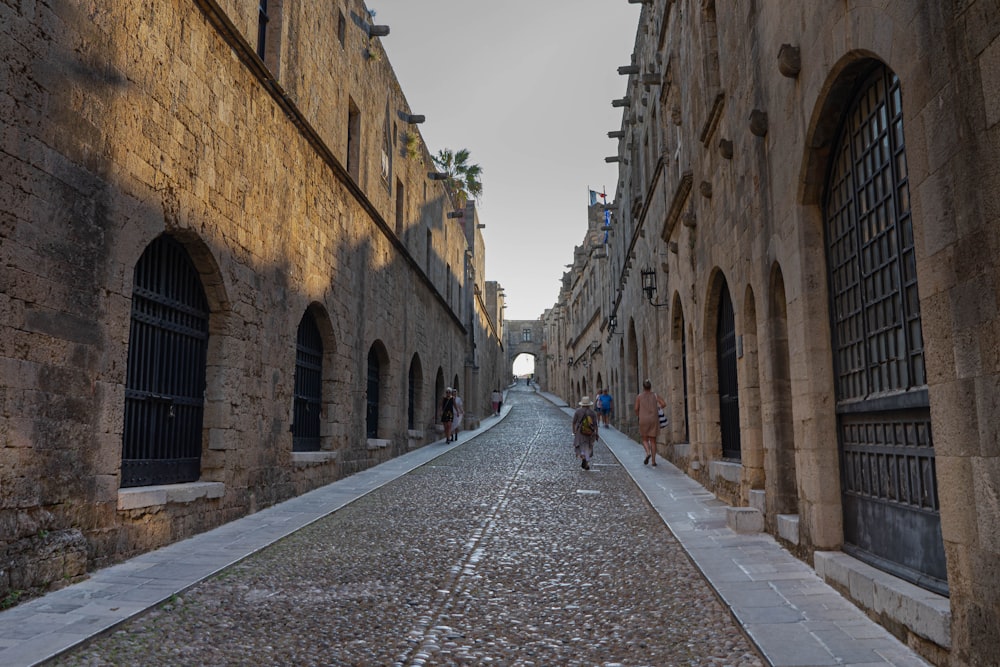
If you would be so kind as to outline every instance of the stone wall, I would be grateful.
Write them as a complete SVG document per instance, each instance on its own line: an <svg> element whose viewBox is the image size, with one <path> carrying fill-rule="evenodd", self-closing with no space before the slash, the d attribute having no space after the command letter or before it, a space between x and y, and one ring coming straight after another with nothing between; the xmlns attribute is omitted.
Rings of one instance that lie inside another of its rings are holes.
<svg viewBox="0 0 1000 667"><path fill-rule="evenodd" d="M37 576L12 574L13 554L50 549L38 536L83 533L89 567L102 566L202 531L362 469L435 439L435 377L462 375L469 359L469 305L473 290L463 266L469 244L447 190L426 178L431 162L412 115L378 40L366 37L367 11L359 1L341 0L313 13L300 3L270 3L274 27L263 62L256 54L256 3L177 0L156 3L106 2L94 7L70 0L30 3L0 2L0 208L0 543L0 600ZM148 245L163 233L181 242L200 277L210 311L200 480L161 488L119 489L134 266ZM321 443L319 452L292 452L292 417L297 327L307 312L315 320L323 338ZM374 348L381 356L378 438L365 438L368 355ZM407 428L408 376L417 361L415 428ZM78 576L78 541L66 540L66 577Z"/></svg>
<svg viewBox="0 0 1000 667"><path fill-rule="evenodd" d="M852 565L844 593L937 664L988 664L999 651L995 620L1000 614L1000 573L997 569L1000 480L993 413L998 397L997 216L997 164L1000 21L995 2L798 3L718 3L711 0L659 0L643 5L632 61L620 63L627 82L622 126L613 133L620 167L609 259L582 258L564 280L564 291L546 319L549 335L567 343L587 337L594 326L593 313L577 309L581 286L596 271L603 286L600 323L616 319L621 340L603 345L603 371L617 396L633 394L637 379L646 376L669 397L671 422L660 448L694 477L734 505L746 506L763 491L764 525L808 561L847 549L845 523L857 520L844 506L855 499L842 494L838 425L853 409L838 398L831 307L825 227L835 150L848 109L864 107L854 97L872 73L884 70L900 84L889 97L903 118L889 144L906 149L892 155L894 174L906 174L906 187L888 194L881 180L853 200L855 215L867 215L889 195L912 224L913 250L902 263L909 286L907 308L921 316L905 335L923 350L923 366L905 393L865 396L867 404L927 403L935 457L921 476L927 504L939 502L941 538L946 556L948 597L912 587L885 585L895 577L882 572L874 579ZM718 329L725 294L732 300L741 451L736 459L724 456ZM649 295L642 290L642 270L653 269L657 291ZM880 602L879 589L911 592ZM567 390L580 380L561 368ZM618 427L628 430L630 414L620 411ZM867 296L890 287L867 282ZM713 463L726 465L726 475L713 475ZM888 119L866 119L883 131ZM870 135L857 135L858 146L871 144ZM886 250L873 248L874 265ZM889 526L865 525L873 533Z"/></svg>

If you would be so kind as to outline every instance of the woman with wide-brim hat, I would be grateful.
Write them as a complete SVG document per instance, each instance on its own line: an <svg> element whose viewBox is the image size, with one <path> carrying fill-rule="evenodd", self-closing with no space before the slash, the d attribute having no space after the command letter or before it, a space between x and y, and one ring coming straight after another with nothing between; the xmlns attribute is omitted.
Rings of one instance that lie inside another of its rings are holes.
<svg viewBox="0 0 1000 667"><path fill-rule="evenodd" d="M587 471L590 467L590 461L593 455L594 444L598 437L599 422L597 414L593 409L594 404L588 395L581 398L573 417L572 428L574 436L574 450L577 457L581 459L581 467Z"/></svg>

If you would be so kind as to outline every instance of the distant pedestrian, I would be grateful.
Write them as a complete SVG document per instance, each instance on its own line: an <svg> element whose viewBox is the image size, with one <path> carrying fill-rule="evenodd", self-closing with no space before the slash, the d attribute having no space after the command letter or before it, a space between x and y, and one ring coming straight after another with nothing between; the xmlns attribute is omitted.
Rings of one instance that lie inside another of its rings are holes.
<svg viewBox="0 0 1000 667"><path fill-rule="evenodd" d="M598 405L598 411L601 417L604 426L609 426L613 404L612 398L608 390L605 388L599 393L597 405Z"/></svg>
<svg viewBox="0 0 1000 667"><path fill-rule="evenodd" d="M491 399L494 415L499 415L500 409L502 402L502 394L498 389L494 389L491 395Z"/></svg>
<svg viewBox="0 0 1000 667"><path fill-rule="evenodd" d="M446 390L441 403L440 419L445 431L446 438L446 442L452 442L452 424L454 417L454 400L452 396L452 390L449 386Z"/></svg>
<svg viewBox="0 0 1000 667"><path fill-rule="evenodd" d="M464 408L462 399L459 394L458 389L453 389L452 392L454 407L454 414L452 426L453 440L457 439L457 435L461 429L464 416Z"/></svg>
<svg viewBox="0 0 1000 667"><path fill-rule="evenodd" d="M574 450L577 457L581 459L581 467L587 471L590 467L589 462L593 455L594 444L598 437L599 421L598 416L593 409L594 402L587 396L583 396L580 401L578 409L574 413L572 423L572 431L574 435Z"/></svg>
<svg viewBox="0 0 1000 667"><path fill-rule="evenodd" d="M649 463L652 458L652 465L656 467L656 441L660 431L659 410L666 406L665 401L652 391L650 379L645 379L643 383L643 390L635 399L635 412L638 418L640 434L646 454L644 465Z"/></svg>

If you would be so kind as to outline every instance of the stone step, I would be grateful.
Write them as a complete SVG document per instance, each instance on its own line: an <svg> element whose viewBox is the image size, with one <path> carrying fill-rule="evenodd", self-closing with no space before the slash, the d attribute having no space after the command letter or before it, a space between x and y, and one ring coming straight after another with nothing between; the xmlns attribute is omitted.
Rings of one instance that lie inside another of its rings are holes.
<svg viewBox="0 0 1000 667"><path fill-rule="evenodd" d="M758 533L764 531L764 515L759 510L749 507L726 507L726 522L728 527L735 532L743 534L754 533Z"/></svg>

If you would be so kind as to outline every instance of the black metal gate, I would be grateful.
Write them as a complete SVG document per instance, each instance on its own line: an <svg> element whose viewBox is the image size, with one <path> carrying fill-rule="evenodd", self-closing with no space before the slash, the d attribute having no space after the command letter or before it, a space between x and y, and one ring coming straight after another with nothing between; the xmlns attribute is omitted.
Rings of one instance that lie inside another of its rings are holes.
<svg viewBox="0 0 1000 667"><path fill-rule="evenodd" d="M322 405L322 361L323 349L321 335L312 315L307 312L300 322L297 333L295 378L294 387L293 451L318 451L320 447L320 428Z"/></svg>
<svg viewBox="0 0 1000 667"><path fill-rule="evenodd" d="M736 343L734 309L725 281L721 290L717 328L717 344L721 439L723 458L741 460L741 454Z"/></svg>
<svg viewBox="0 0 1000 667"><path fill-rule="evenodd" d="M199 276L183 246L168 236L160 236L148 246L135 266L125 396L121 484L122 488L194 481L199 479L208 331L208 307Z"/></svg>
<svg viewBox="0 0 1000 667"><path fill-rule="evenodd" d="M845 120L828 185L825 213L841 464L845 551L880 568L936 592L947 593L946 568L940 524L928 396L926 382L904 142L899 81L892 72L879 65L862 84Z"/></svg>
<svg viewBox="0 0 1000 667"><path fill-rule="evenodd" d="M367 438L378 438L380 386L380 366L377 353L373 346L368 355L367 368L367 395L366 418L366 428Z"/></svg>

